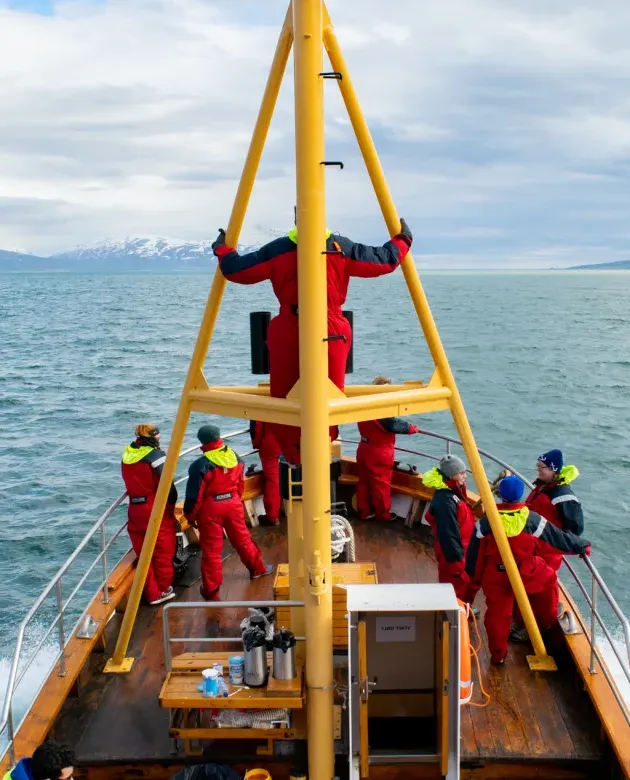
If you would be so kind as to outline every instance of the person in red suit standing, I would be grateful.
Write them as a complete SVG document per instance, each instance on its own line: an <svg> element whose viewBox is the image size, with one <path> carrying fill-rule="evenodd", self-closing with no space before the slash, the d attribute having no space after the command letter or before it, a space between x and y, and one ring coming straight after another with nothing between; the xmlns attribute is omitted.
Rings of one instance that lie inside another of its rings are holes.
<svg viewBox="0 0 630 780"><path fill-rule="evenodd" d="M399 418L385 418L379 420L363 421L358 423L361 440L357 449L357 471L359 480L357 486L357 507L360 519L364 520L375 519L381 522L389 522L396 519L391 513L391 487L395 457L396 434L415 434L421 432L418 427ZM391 384L391 380L378 375L372 383L376 385Z"/></svg>
<svg viewBox="0 0 630 780"><path fill-rule="evenodd" d="M251 580L271 574L274 566L264 564L261 554L246 525L243 506L241 498L244 490L244 463L232 449L223 444L218 426L205 424L197 431L203 454L190 465L183 514L198 527L202 554L202 575L201 596L207 600L217 600L222 580L222 554L224 529L232 546L249 572Z"/></svg>
<svg viewBox="0 0 630 780"><path fill-rule="evenodd" d="M128 533L135 553L139 556L142 548L159 482L166 456L160 447L160 432L156 425L149 424L140 424L135 428L136 439L122 453L121 472L129 498L128 519ZM173 589L174 570L173 561L177 546L174 510L177 499L177 491L175 485L171 484L165 511L163 515L144 589L144 597L149 604L156 605L175 597Z"/></svg>
<svg viewBox="0 0 630 780"><path fill-rule="evenodd" d="M270 364L270 396L285 398L299 378L298 238L296 226L287 235L274 240L255 251L240 255L235 248L225 245L225 234L222 229L212 246L225 279L240 284L255 284L269 279L280 305L279 314L270 321L267 336ZM328 316L328 370L331 381L342 391L345 386L345 372L352 339L352 331L349 323L342 313L351 277L375 277L394 272L408 252L413 240L412 232L402 218L400 232L379 248L356 243L346 237L326 231L326 251ZM273 424L273 431L285 457L291 464L300 464L300 428ZM337 430L331 427L330 434L332 439L337 438Z"/></svg>
<svg viewBox="0 0 630 780"><path fill-rule="evenodd" d="M441 458L437 467L425 473L423 477L423 484L435 490L426 516L435 536L434 549L438 567L438 578L440 583L451 583L454 587L458 599L465 601L469 578L466 572L466 553L475 525L474 513L468 502L466 487L466 479L467 475L465 463L456 455L447 455Z"/></svg>
<svg viewBox="0 0 630 780"><path fill-rule="evenodd" d="M547 630L553 627L562 611L559 605L559 590L556 572L546 561L547 554L590 555L590 542L556 527L538 514L530 510L522 500L525 484L515 476L508 476L500 482L498 488L501 501L497 508L534 615L541 629ZM484 516L476 524L476 530L468 549L466 567L470 580L465 600L471 604L481 586L486 600L485 624L492 663L503 664L508 651L508 639L515 600L511 585L488 519Z"/></svg>
<svg viewBox="0 0 630 780"><path fill-rule="evenodd" d="M281 506L279 460L282 454L280 447L269 424L257 421L250 421L250 434L253 447L258 450L263 472L264 491L263 496L265 514L257 517L261 525L274 526L278 525Z"/></svg>
<svg viewBox="0 0 630 780"><path fill-rule="evenodd" d="M537 478L534 484L534 488L526 500L527 506L542 516L558 528L579 535L583 534L584 526L583 509L570 484L580 475L578 469L572 465L564 465L563 456L561 450L552 450L538 457L537 465ZM546 561L557 571L562 566L562 555L549 550Z"/></svg>

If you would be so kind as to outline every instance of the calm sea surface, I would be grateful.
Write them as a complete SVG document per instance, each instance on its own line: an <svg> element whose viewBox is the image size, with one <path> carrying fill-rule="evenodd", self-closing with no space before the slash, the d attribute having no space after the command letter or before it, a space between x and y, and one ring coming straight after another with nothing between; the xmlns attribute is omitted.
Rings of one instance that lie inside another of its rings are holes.
<svg viewBox="0 0 630 780"><path fill-rule="evenodd" d="M131 439L136 421L157 421L167 442L212 275L2 275L0 280L0 701L16 626L43 587L101 513L122 491L119 468L120 451ZM593 559L626 612L630 613L629 571L630 440L630 273L425 274L424 283L478 443L532 477L537 455L557 446L582 472L574 487L586 510L586 536L593 540ZM369 382L375 373L385 373L397 380L430 378L431 364L400 272L381 280L353 282L347 308L355 311L355 371L351 382ZM249 310L275 308L270 286L241 287L228 286L205 371L210 383L239 384L254 381L249 372ZM454 431L447 412L415 420L423 427L447 434ZM435 441L415 437L402 444L440 455L441 449ZM43 639L46 614L36 622L27 640ZM201 418L197 414L190 423L187 440L190 445ZM31 671L22 685L31 691L38 677ZM224 431L245 427L237 421L222 421ZM63 586L66 597L77 582L80 571ZM112 532L124 519L124 510L112 521ZM348 426L345 437L356 438L356 427ZM499 468L490 465L489 476L495 476ZM245 438L236 449L249 448Z"/></svg>

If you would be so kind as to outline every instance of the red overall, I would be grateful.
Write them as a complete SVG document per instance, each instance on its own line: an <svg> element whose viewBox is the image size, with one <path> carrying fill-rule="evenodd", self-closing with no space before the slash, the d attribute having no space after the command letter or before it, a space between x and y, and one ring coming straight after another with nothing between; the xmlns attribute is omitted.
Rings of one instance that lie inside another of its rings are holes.
<svg viewBox="0 0 630 780"><path fill-rule="evenodd" d="M127 463L123 461L121 465L122 476L129 498L127 530L135 553L138 557L141 552L159 482L164 455L160 449L143 447L135 443L126 449L123 458L135 449L140 456L143 451L149 450L142 459ZM145 600L149 602L156 600L172 586L174 577L173 559L176 552L176 524L174 514L174 505L177 499L176 491L173 486L161 523L143 591Z"/></svg>
<svg viewBox="0 0 630 780"><path fill-rule="evenodd" d="M266 516L271 522L278 522L281 507L279 459L282 454L280 447L274 436L269 424L256 421L250 428L252 444L258 451L263 471L264 487L263 497Z"/></svg>
<svg viewBox="0 0 630 780"><path fill-rule="evenodd" d="M451 480L445 481L436 467L424 475L423 484L436 489L426 516L435 537L434 550L438 567L438 582L453 584L458 599L465 601L469 579L465 570L467 549L475 527L475 518L472 509L468 503L465 485L460 487Z"/></svg>
<svg viewBox="0 0 630 780"><path fill-rule="evenodd" d="M486 611L484 620L492 661L501 661L507 656L509 635L515 603L514 595L497 545L487 525L488 534L480 539L470 597L474 598L474 594L479 585L483 590L486 602ZM542 629L550 629L557 620L559 594L556 573L537 552L541 544L547 549L548 544L541 543L533 533L526 528L516 535L510 536L506 526L509 542L535 617ZM507 505L499 504L497 508L502 517L513 515L524 508L525 503ZM477 527L485 527L482 521Z"/></svg>
<svg viewBox="0 0 630 780"><path fill-rule="evenodd" d="M357 471L359 479L356 492L359 517L364 520L373 515L377 521L391 522L391 486L395 455L396 433L411 434L420 432L416 426L395 418L359 422L358 426L361 437L361 441L357 449Z"/></svg>
<svg viewBox="0 0 630 780"><path fill-rule="evenodd" d="M267 334L270 363L270 396L284 398L299 379L299 337L297 231L293 230L289 235L277 239L250 253L241 256L232 248L221 246L215 250L223 274L228 280L241 284L253 284L269 279L280 305L280 312L270 323ZM340 389L344 390L346 365L352 338L351 328L342 311L351 277L375 277L393 272L409 251L410 240L401 236L393 238L382 247L368 247L338 235L328 235L326 245L328 320L328 360L329 378ZM285 457L292 465L300 462L300 428L273 424L273 431ZM335 439L339 432L335 427L330 427L330 437Z"/></svg>
<svg viewBox="0 0 630 780"><path fill-rule="evenodd" d="M232 546L252 577L265 572L265 566L259 550L246 525L241 497L244 489L244 466L235 454L219 440L201 447L204 454L190 465L184 512L186 517L196 523L199 531L202 554L202 594L206 599L215 597L222 583L223 528Z"/></svg>

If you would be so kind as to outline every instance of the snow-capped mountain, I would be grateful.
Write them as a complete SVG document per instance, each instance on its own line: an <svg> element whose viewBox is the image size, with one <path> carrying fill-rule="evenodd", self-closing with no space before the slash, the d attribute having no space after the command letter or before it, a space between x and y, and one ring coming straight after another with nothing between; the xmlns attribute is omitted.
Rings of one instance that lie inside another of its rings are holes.
<svg viewBox="0 0 630 780"><path fill-rule="evenodd" d="M79 262L85 271L105 264L109 267L123 269L131 264L138 267L145 267L171 269L193 267L204 267L214 258L211 246L212 240L193 242L172 240L160 237L128 237L123 240L104 239L92 246L78 246L71 250L54 255L50 258L63 264L70 262L75 265Z"/></svg>

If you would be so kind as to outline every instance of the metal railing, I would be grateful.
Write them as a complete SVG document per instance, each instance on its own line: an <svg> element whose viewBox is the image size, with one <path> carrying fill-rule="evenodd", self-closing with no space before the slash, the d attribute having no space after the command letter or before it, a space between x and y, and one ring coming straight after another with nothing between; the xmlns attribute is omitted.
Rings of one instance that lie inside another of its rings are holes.
<svg viewBox="0 0 630 780"><path fill-rule="evenodd" d="M563 555L563 563L575 582L590 611L589 622L590 630L586 634L591 650L589 674L597 674L596 660L609 685L626 721L630 726L630 710L629 705L622 696L597 644L597 630L598 626L609 645L626 679L630 685L630 622L626 617L589 556L583 556L584 563L591 577L590 590L584 583L570 561ZM619 622L624 639L626 658L624 658L597 608L597 601L600 593ZM485 450L478 448L479 454L521 479L530 490L534 487L532 483L509 464ZM446 454L451 454L451 445L463 446L460 440L450 436L422 430L422 435L446 442ZM442 456L405 448L395 447L396 451L427 458L437 462ZM341 439L342 443L358 444L358 441Z"/></svg>
<svg viewBox="0 0 630 780"><path fill-rule="evenodd" d="M163 627L164 659L166 672L170 672L172 663L171 644L178 643L191 643L195 644L200 643L212 644L219 643L237 643L242 645L242 636L234 637L200 637L184 636L170 637L170 611L177 610L204 609L202 610L249 608L275 608L279 606L290 608L304 607L304 601L288 600L260 600L258 601L232 601L205 603L201 602L188 602L170 603L165 606L162 613ZM299 641L304 641L306 637L295 637Z"/></svg>
<svg viewBox="0 0 630 780"><path fill-rule="evenodd" d="M9 674L0 722L0 738L7 735L8 743L0 752L0 759L8 751L11 764L15 763L15 729L13 701L16 689L53 633L57 632L57 652L50 664L51 669L59 661L59 676L67 674L65 654L66 646L85 617L97 593L102 590L104 604L109 602L108 578L128 551L128 547L112 568L108 570L108 552L126 528L127 520L114 532L111 538L107 541L107 521L125 501L128 495L125 491L99 518L79 543L73 552L45 587L18 627L14 652ZM40 614L45 603L54 594L56 615L26 660L22 659L25 633ZM99 540L100 551L82 574L68 597L64 601L63 592L63 579L84 550L95 539ZM98 564L102 565L102 578L76 621L69 628L67 624L67 611ZM222 438L226 440L248 433L249 428L225 434ZM199 444L181 451L178 459L199 449ZM23 716L27 715L45 682L45 677ZM180 484L188 479L185 475L174 484ZM253 450L242 454L246 456L252 454Z"/></svg>

